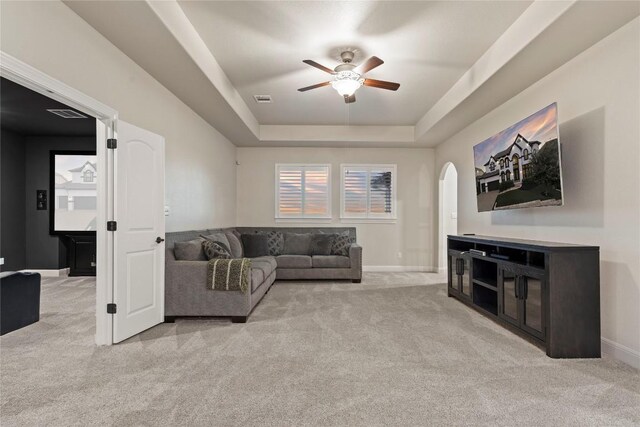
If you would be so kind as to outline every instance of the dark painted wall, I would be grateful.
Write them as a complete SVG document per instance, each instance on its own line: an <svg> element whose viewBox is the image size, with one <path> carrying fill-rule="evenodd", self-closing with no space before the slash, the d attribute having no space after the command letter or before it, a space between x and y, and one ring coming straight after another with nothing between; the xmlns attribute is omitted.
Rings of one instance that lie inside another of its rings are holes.
<svg viewBox="0 0 640 427"><path fill-rule="evenodd" d="M24 137L15 133L2 129L0 135L0 256L4 258L5 264L0 267L3 271L21 270L26 268L25 217L25 175L24 171L25 163L25 150Z"/></svg>
<svg viewBox="0 0 640 427"><path fill-rule="evenodd" d="M81 137L62 137L26 136L25 155L27 164L25 170L25 189L23 194L25 198L26 240L26 264L28 269L59 269L68 267L66 256L66 249L59 237L49 235L49 212L44 210L40 211L36 210L36 190L47 190L49 209L53 201L52 196L49 191L50 150L96 150L96 143L95 136Z"/></svg>

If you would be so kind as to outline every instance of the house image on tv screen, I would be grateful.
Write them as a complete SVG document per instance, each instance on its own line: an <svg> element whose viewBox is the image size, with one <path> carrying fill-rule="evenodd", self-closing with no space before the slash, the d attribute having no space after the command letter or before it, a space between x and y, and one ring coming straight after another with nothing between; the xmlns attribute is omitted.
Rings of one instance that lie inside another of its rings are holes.
<svg viewBox="0 0 640 427"><path fill-rule="evenodd" d="M475 182L479 211L486 211L517 208L562 205L562 194L557 125L557 107L554 103L479 144L474 147Z"/></svg>
<svg viewBox="0 0 640 427"><path fill-rule="evenodd" d="M55 214L55 229L61 231L90 231L95 230L97 207L97 170L95 156L79 156L56 156L55 185L55 196L54 200ZM70 167L74 163L79 166Z"/></svg>
<svg viewBox="0 0 640 427"><path fill-rule="evenodd" d="M484 166L488 172L484 172L483 169L477 169L482 173L477 178L477 193L498 190L500 184L510 180L516 183L522 182L525 176L531 175L531 168L530 163L533 156L539 149L541 143L538 141L528 142L522 135L518 134L514 142L507 148L491 156Z"/></svg>

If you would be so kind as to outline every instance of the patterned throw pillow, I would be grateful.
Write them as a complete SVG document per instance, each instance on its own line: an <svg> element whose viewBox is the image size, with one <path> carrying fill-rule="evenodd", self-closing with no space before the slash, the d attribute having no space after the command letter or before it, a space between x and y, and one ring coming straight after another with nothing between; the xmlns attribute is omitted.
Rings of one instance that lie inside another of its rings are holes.
<svg viewBox="0 0 640 427"><path fill-rule="evenodd" d="M200 237L208 240L215 241L221 243L227 247L227 249L231 247L227 237L225 233L223 232L217 232L207 235L201 234Z"/></svg>
<svg viewBox="0 0 640 427"><path fill-rule="evenodd" d="M354 237L351 236L347 230L343 232L335 235L331 252L332 256L333 255L349 256L349 249L351 245L356 242Z"/></svg>
<svg viewBox="0 0 640 427"><path fill-rule="evenodd" d="M284 249L284 234L281 232L273 230L268 232L257 232L257 234L267 235L268 252L270 256L277 256L282 254Z"/></svg>
<svg viewBox="0 0 640 427"><path fill-rule="evenodd" d="M231 259L232 257L230 250L224 243L217 241L205 240L202 245L205 255L208 260L215 259Z"/></svg>

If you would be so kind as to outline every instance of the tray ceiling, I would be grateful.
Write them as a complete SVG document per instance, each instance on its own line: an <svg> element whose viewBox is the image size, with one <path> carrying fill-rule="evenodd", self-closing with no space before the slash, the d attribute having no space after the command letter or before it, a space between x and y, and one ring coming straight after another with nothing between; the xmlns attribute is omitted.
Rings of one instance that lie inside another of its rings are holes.
<svg viewBox="0 0 640 427"><path fill-rule="evenodd" d="M484 1L455 2L200 2L180 1L180 6L259 122L268 125L414 125L475 62L531 3L525 2ZM356 64L375 54L386 62L370 73L366 77L401 82L400 90L394 92L364 87L357 90L357 103L347 105L330 86L305 93L297 92L297 88L329 80L328 75L302 63L302 59L312 59L331 68L339 64L339 54L344 49L356 49ZM274 101L270 104L257 104L252 97L256 94L270 94Z"/></svg>

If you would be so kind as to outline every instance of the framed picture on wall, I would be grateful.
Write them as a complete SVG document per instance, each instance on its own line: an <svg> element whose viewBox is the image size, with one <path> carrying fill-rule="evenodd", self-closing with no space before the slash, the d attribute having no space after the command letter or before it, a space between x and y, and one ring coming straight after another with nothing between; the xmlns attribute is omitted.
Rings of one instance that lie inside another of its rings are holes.
<svg viewBox="0 0 640 427"><path fill-rule="evenodd" d="M94 234L97 226L97 181L98 177L96 151L50 151L50 193L49 206L50 222L50 234L54 235L67 234Z"/></svg>

